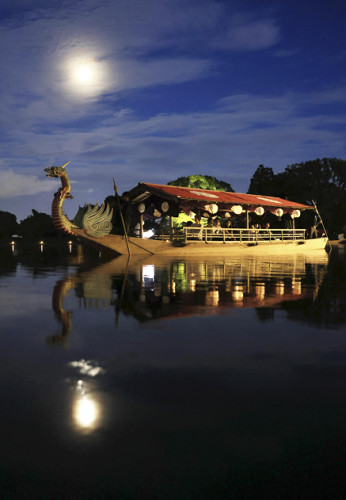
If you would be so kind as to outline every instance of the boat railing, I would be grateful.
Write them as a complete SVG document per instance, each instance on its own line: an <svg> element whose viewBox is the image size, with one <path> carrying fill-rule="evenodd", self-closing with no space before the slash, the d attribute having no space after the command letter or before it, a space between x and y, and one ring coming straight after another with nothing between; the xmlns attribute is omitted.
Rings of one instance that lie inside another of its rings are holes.
<svg viewBox="0 0 346 500"><path fill-rule="evenodd" d="M236 228L213 228L203 227L201 228L190 226L184 228L181 237L185 242L196 241L200 241L218 243L222 243L243 242L250 243L278 241L304 241L306 236L305 229L258 229Z"/></svg>

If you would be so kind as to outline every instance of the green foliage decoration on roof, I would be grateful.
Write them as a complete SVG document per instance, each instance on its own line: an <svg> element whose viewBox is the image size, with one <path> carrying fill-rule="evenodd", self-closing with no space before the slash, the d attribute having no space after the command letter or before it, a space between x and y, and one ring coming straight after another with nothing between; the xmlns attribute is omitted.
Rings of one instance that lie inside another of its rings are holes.
<svg viewBox="0 0 346 500"><path fill-rule="evenodd" d="M175 180L168 182L168 185L176 186L181 187L186 187L199 189L212 190L217 190L221 191L234 192L234 190L230 184L226 182L218 180L214 177L206 175L191 175L186 177L181 177Z"/></svg>

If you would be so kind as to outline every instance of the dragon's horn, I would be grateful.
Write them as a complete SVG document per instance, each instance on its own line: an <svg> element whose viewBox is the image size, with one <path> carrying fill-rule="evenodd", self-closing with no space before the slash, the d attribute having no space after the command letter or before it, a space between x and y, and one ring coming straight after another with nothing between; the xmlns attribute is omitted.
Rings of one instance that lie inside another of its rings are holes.
<svg viewBox="0 0 346 500"><path fill-rule="evenodd" d="M65 168L70 162L69 160L68 162L61 166L61 168Z"/></svg>

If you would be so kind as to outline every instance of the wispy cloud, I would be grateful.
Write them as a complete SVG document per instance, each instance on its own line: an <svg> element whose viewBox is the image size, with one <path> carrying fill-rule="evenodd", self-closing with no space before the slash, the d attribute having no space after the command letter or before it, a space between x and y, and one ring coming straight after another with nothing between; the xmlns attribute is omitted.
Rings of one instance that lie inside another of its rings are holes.
<svg viewBox="0 0 346 500"><path fill-rule="evenodd" d="M266 18L254 19L249 19L245 16L235 16L229 20L228 24L220 35L210 42L212 46L226 50L255 51L267 49L277 44L280 40L281 36L279 27L274 19Z"/></svg>
<svg viewBox="0 0 346 500"><path fill-rule="evenodd" d="M344 149L344 131L330 132L327 126L334 117L316 112L309 116L301 115L301 107L306 105L306 95L289 93L278 97L254 96L247 94L232 95L221 100L214 109L206 112L159 114L145 119L128 112L123 114L101 118L90 131L65 134L63 130L56 130L55 135L28 134L26 140L34 150L41 148L42 168L54 151L60 162L71 160L70 172L78 182L72 187L77 201L83 203L86 191L93 185L95 200L102 201L102 194L110 194L110 179L116 174L120 189L128 189L141 180L165 183L173 178L192 173L202 173L214 175L229 182L239 191L247 190L250 178L260 162L264 163L278 171L288 164L313 158L320 155L327 156L342 156ZM328 92L315 95L315 102L328 98ZM335 90L335 95L342 97L342 93ZM338 118L346 124L345 116ZM49 182L41 187L49 189ZM95 175L99 181L95 186Z"/></svg>
<svg viewBox="0 0 346 500"><path fill-rule="evenodd" d="M47 180L41 180L37 175L19 174L11 170L0 171L0 198L10 198L20 196L35 195L44 192L51 191L55 187Z"/></svg>
<svg viewBox="0 0 346 500"><path fill-rule="evenodd" d="M211 69L207 50L214 47L226 50L261 50L274 45L279 40L279 29L273 19L255 19L230 13L220 4L210 0L188 3L179 1L151 0L144 2L137 0L130 3L101 1L96 4L91 0L87 0L54 10L48 3L45 9L39 1L38 8L29 15L26 9L0 28L1 49L6 60L11 60L11 64L2 75L2 90L14 94L39 96L49 100L53 98L52 91L57 92L68 77L68 62L84 56L106 63L110 68L104 92L112 92L128 88L138 88L156 84L169 84L196 79ZM176 55L181 50L181 58L167 52L164 58L159 50L173 50ZM191 51L191 46L195 52L194 57L186 57L186 51Z"/></svg>

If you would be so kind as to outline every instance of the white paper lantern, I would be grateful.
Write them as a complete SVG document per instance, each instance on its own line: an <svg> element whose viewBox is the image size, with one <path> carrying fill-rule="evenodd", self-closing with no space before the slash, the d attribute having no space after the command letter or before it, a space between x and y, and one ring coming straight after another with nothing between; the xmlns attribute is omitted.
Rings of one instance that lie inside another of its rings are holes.
<svg viewBox="0 0 346 500"><path fill-rule="evenodd" d="M282 208L279 208L275 209L274 213L277 217L281 217L283 214L284 213Z"/></svg>
<svg viewBox="0 0 346 500"><path fill-rule="evenodd" d="M207 204L209 205L205 205L204 209L205 208L208 212L212 214L216 214L218 211L218 206L215 204Z"/></svg>
<svg viewBox="0 0 346 500"><path fill-rule="evenodd" d="M241 206L239 205L233 205L231 209L231 211L235 213L236 215L240 215L241 214L243 210Z"/></svg>
<svg viewBox="0 0 346 500"><path fill-rule="evenodd" d="M294 211L290 211L290 214L292 218L296 218L300 217L301 213L300 210L296 209L292 210Z"/></svg>
<svg viewBox="0 0 346 500"><path fill-rule="evenodd" d="M255 211L256 215L261 216L264 214L264 208L260 206L258 207L256 207Z"/></svg>

